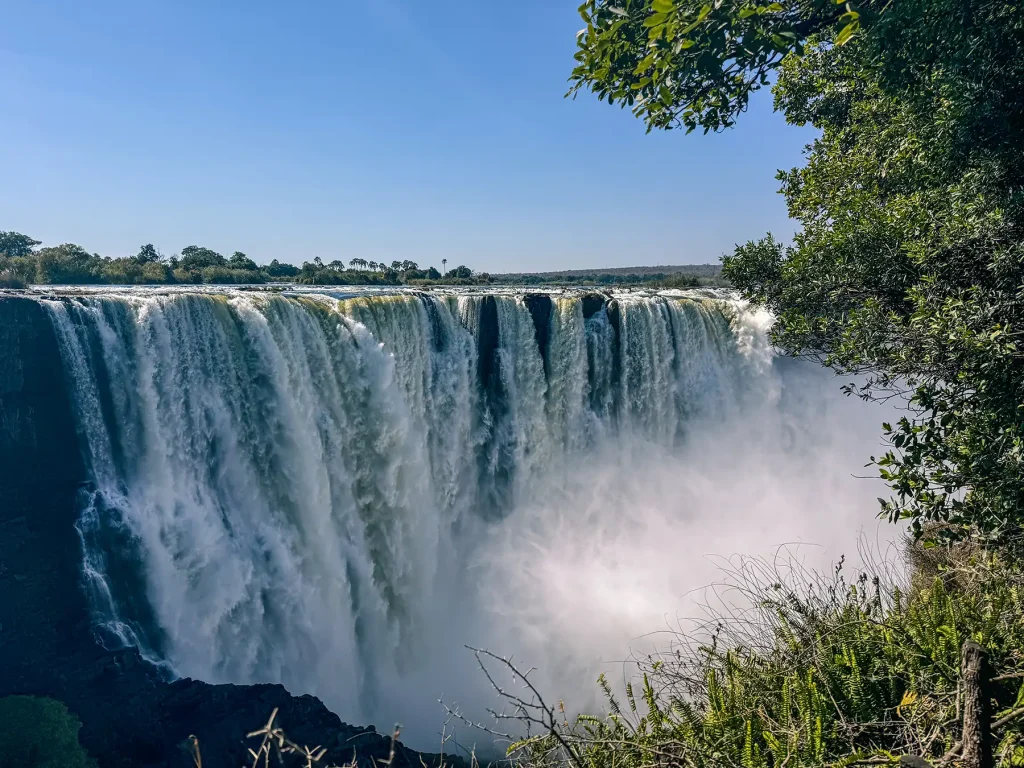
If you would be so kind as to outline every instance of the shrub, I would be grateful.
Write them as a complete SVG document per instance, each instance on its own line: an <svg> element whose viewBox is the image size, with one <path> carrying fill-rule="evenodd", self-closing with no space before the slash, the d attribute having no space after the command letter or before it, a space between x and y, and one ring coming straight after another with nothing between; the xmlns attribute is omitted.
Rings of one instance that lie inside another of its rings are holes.
<svg viewBox="0 0 1024 768"><path fill-rule="evenodd" d="M173 280L171 272L167 265L159 262L148 262L143 265L140 282L150 284L162 284L170 282Z"/></svg>
<svg viewBox="0 0 1024 768"><path fill-rule="evenodd" d="M251 270L237 269L214 265L205 267L201 270L199 282L210 284L253 284L266 282L265 276L260 272Z"/></svg>
<svg viewBox="0 0 1024 768"><path fill-rule="evenodd" d="M95 764L78 742L78 734L81 724L77 717L71 713L63 703L52 699L26 696L12 696L0 699L0 768L92 768Z"/></svg>
<svg viewBox="0 0 1024 768"><path fill-rule="evenodd" d="M9 270L0 271L0 288L13 289L21 289L26 287L26 283L12 271Z"/></svg>

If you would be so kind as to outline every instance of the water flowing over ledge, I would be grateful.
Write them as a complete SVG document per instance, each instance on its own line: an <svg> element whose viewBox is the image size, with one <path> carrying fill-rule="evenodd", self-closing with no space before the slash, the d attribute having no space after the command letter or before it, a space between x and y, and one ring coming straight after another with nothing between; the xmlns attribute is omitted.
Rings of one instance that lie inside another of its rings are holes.
<svg viewBox="0 0 1024 768"><path fill-rule="evenodd" d="M398 701L400 686L431 668L436 641L460 643L495 624L519 599L503 592L517 576L552 560L528 534L553 519L550 504L587 506L594 468L621 478L601 493L628 518L617 492L646 466L678 472L708 432L773 419L760 435L748 425L749 442L787 440L786 372L767 342L768 318L721 293L627 294L408 291L345 293L134 289L60 292L37 296L52 318L63 357L91 484L83 490L78 527L83 543L83 573L103 643L134 646L175 673L215 682L281 681L297 692L314 692L347 717L372 716ZM549 620L531 599L519 614L540 635ZM520 532L535 548L510 555L509 530ZM813 454L814 445L797 440L790 452Z"/></svg>

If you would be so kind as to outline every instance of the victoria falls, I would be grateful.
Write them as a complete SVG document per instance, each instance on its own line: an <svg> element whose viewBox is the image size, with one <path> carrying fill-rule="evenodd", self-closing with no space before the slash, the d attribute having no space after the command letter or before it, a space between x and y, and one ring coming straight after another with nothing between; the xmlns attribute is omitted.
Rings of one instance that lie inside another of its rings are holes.
<svg viewBox="0 0 1024 768"><path fill-rule="evenodd" d="M593 681L686 604L686 594L715 580L714 554L770 554L776 546L800 541L815 546L812 561L823 564L854 546L874 484L855 479L859 459L877 443L874 421L862 419L864 404L843 397L834 379L812 364L777 357L766 335L771 318L724 290L624 291L473 289L393 290L95 289L37 290L2 302L32 302L53 333L85 475L75 494L79 580L88 598L91 632L107 650L132 648L168 678L189 677L212 683L282 683L294 694L313 693L348 722L402 723L405 742L429 751L444 714L437 700L480 714L490 693L465 646L499 649L528 658L551 688L583 708L596 702ZM819 498L841 499L821 516Z"/></svg>
<svg viewBox="0 0 1024 768"><path fill-rule="evenodd" d="M0 667L0 768L1024 768L1024 56L1024 13L1014 0L521 0L515 4L440 0L32 3L6 3L0 40Z"/></svg>

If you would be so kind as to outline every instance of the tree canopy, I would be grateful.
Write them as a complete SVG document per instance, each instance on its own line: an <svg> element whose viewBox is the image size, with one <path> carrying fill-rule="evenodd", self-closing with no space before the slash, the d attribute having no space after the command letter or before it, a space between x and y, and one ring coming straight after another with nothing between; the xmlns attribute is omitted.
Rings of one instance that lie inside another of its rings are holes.
<svg viewBox="0 0 1024 768"><path fill-rule="evenodd" d="M134 259L140 264L144 264L152 262L156 262L160 260L160 256L155 247L151 244L146 244L141 247L139 252Z"/></svg>
<svg viewBox="0 0 1024 768"><path fill-rule="evenodd" d="M28 256L36 246L40 245L40 242L20 233L12 231L0 231L0 256L4 256L12 258Z"/></svg>
<svg viewBox="0 0 1024 768"><path fill-rule="evenodd" d="M181 268L186 270L201 269L205 267L224 266L227 260L220 254L208 248L193 245L189 245L182 249L179 264Z"/></svg>
<svg viewBox="0 0 1024 768"><path fill-rule="evenodd" d="M1020 527L1024 505L1024 355L1016 348L1024 328L1024 159L1020 150L1024 136L1024 17L1016 4L999 0L910 0L837 4L812 0L777 2L665 0L587 1L580 9L587 26L579 36L573 91L589 87L604 99L629 106L652 128L724 129L745 110L750 93L774 79L775 105L792 124L813 124L821 133L807 150L805 166L778 174L791 216L802 225L791 246L769 237L739 247L725 262L725 273L745 295L775 311L774 341L785 351L818 359L841 373L860 375L849 391L867 398L906 397L911 409L898 423L882 425L892 448L874 460L893 493L882 505L892 518L945 521L961 532L972 528L996 534Z"/></svg>
<svg viewBox="0 0 1024 768"><path fill-rule="evenodd" d="M10 696L0 699L0 765L11 768L94 768L95 762L79 744L77 736L82 724L75 715L71 714L63 703L52 699L26 696Z"/></svg>
<svg viewBox="0 0 1024 768"><path fill-rule="evenodd" d="M244 253L239 251L235 251L227 262L228 267L232 269L256 271L258 268L257 264Z"/></svg>

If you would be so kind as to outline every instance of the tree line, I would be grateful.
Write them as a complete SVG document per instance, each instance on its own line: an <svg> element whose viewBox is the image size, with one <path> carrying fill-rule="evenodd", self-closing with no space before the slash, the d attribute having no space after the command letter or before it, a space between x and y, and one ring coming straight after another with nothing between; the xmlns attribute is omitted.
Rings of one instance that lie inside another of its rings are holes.
<svg viewBox="0 0 1024 768"><path fill-rule="evenodd" d="M167 258L151 244L143 245L134 256L112 258L89 252L81 246L69 243L40 248L41 242L16 231L0 231L0 287L16 288L34 284L97 284L120 285L217 284L257 284L287 282L308 285L392 285L469 284L490 282L490 275L474 273L468 266L460 265L443 273L434 267L423 268L409 260L386 263L354 258L347 263L337 259L326 263L319 257L296 266L275 259L266 265L258 265L243 252L236 251L227 257L207 247L191 245Z"/></svg>
<svg viewBox="0 0 1024 768"><path fill-rule="evenodd" d="M509 285L534 286L550 285L555 286L637 286L655 288L683 288L707 286L715 287L725 285L723 281L715 277L704 278L686 273L671 273L655 272L643 274L639 273L618 273L596 272L580 277L554 273L520 273L505 275L494 275L494 281Z"/></svg>

